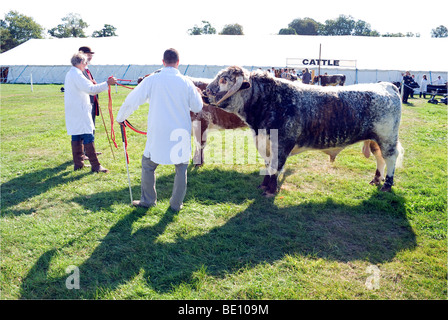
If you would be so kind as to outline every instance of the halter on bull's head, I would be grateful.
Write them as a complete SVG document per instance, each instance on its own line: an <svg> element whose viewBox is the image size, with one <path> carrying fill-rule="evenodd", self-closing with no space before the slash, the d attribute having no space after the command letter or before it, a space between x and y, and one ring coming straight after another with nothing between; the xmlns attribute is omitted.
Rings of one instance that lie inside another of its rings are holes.
<svg viewBox="0 0 448 320"><path fill-rule="evenodd" d="M229 99L238 92L250 88L249 73L245 70L241 68L236 66L232 66L225 69L220 72L206 88L206 93L209 100L210 104L224 108L228 106Z"/></svg>

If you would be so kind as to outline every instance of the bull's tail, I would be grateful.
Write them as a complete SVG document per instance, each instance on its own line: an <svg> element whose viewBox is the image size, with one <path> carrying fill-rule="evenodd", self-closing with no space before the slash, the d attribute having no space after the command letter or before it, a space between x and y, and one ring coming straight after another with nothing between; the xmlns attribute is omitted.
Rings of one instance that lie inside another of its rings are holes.
<svg viewBox="0 0 448 320"><path fill-rule="evenodd" d="M404 155L405 151L400 142L399 140L397 143L397 149L399 154L398 155L396 162L396 168L402 168L403 166Z"/></svg>

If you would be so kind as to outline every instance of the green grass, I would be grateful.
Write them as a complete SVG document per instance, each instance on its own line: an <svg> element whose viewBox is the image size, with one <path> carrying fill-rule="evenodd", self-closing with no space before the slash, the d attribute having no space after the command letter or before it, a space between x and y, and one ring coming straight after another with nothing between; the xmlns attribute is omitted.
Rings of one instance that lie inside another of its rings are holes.
<svg viewBox="0 0 448 320"><path fill-rule="evenodd" d="M101 164L111 170L111 174L91 174L88 169L73 172L70 139L65 130L63 94L56 85L34 86L34 93L25 85L1 85L1 299L447 299L447 105L432 105L421 99L411 99L409 105L404 105L400 139L406 151L403 168L397 169L392 193L383 193L368 184L375 172L375 160L362 156L360 143L341 151L333 165L325 153L308 152L288 158L279 194L273 198L264 198L256 187L262 180L260 163L236 164L208 163L199 169L189 166L188 189L183 210L176 214L168 208L174 174L174 166L159 166L157 173L158 206L147 210L130 206L128 183L119 127L115 126L118 148L111 153L101 119L97 118L96 147L104 153L100 157ZM134 200L140 197L140 169L145 137L129 131L130 176ZM80 289L67 290L66 279L73 274L65 271L71 265L79 269ZM130 120L135 126L145 129L147 105L136 111ZM209 147L219 159L223 133L214 132ZM129 90L120 87L117 93L113 90L114 116ZM365 283L373 276L369 268L373 265L379 269L379 286L371 291ZM107 109L107 93L101 93L100 99L108 130L110 125ZM242 131L234 131L229 137L237 137Z"/></svg>

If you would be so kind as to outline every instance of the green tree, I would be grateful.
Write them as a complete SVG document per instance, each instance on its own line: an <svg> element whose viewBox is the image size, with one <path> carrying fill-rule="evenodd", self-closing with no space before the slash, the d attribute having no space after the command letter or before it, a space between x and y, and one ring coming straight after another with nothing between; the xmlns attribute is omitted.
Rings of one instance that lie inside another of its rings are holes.
<svg viewBox="0 0 448 320"><path fill-rule="evenodd" d="M63 23L52 29L48 30L48 33L52 36L58 38L68 38L72 37L79 38L85 38L86 36L84 31L89 25L84 21L82 19L80 15L75 13L69 13L66 17L62 18Z"/></svg>
<svg viewBox="0 0 448 320"><path fill-rule="evenodd" d="M43 38L43 34L44 28L33 20L33 18L26 16L15 11L11 11L6 14L4 19L0 20L0 38L1 52L9 50L25 42L30 39L39 39Z"/></svg>
<svg viewBox="0 0 448 320"><path fill-rule="evenodd" d="M104 29L98 30L93 32L92 37L111 37L116 36L118 35L114 32L117 30L114 26L107 24L105 24L103 28Z"/></svg>
<svg viewBox="0 0 448 320"><path fill-rule="evenodd" d="M446 26L442 25L440 25L440 26L434 29L432 29L431 33L431 37L438 38L444 38L448 37L448 30Z"/></svg>
<svg viewBox="0 0 448 320"><path fill-rule="evenodd" d="M380 34L376 30L372 30L370 24L362 20L358 20L357 22L356 20L352 33L352 35L357 36L379 36Z"/></svg>
<svg viewBox="0 0 448 320"><path fill-rule="evenodd" d="M320 24L313 19L309 18L305 18L303 19L295 19L290 23L288 25L289 28L293 28L298 35L318 35L319 25Z"/></svg>
<svg viewBox="0 0 448 320"><path fill-rule="evenodd" d="M281 35L297 35L296 30L293 28L284 28L280 29L280 30L278 34Z"/></svg>
<svg viewBox="0 0 448 320"><path fill-rule="evenodd" d="M355 27L356 21L350 16L340 15L337 19L333 20L326 20L324 25L322 25L318 34L331 36L336 35L351 35Z"/></svg>
<svg viewBox="0 0 448 320"><path fill-rule="evenodd" d="M210 22L206 21L203 20L201 25L200 27L196 25L193 28L189 29L188 30L188 34L191 35L213 34L216 34L216 30L215 28L211 26Z"/></svg>
<svg viewBox="0 0 448 320"><path fill-rule="evenodd" d="M238 24L227 24L229 25L225 25L221 32L218 34L223 35L244 35L242 26Z"/></svg>
<svg viewBox="0 0 448 320"><path fill-rule="evenodd" d="M385 33L387 34L383 34L382 37L405 37L405 35L401 33Z"/></svg>

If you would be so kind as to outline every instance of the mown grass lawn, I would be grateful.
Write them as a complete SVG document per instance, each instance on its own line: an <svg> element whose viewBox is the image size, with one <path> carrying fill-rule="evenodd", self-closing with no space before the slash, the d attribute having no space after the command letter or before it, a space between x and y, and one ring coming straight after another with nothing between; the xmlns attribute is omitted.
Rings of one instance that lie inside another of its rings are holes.
<svg viewBox="0 0 448 320"><path fill-rule="evenodd" d="M57 85L30 86L1 84L1 299L338 299L447 299L447 105L432 105L421 99L410 99L410 105L404 105L400 139L406 151L402 169L397 169L392 193L383 193L368 184L375 172L375 158L366 159L361 152L361 143L342 151L332 165L327 155L315 151L289 157L278 196L265 199L256 187L261 181L261 163L237 164L210 161L200 168L189 167L188 190L183 209L178 214L168 209L175 167L161 165L157 170L158 205L148 210L130 207L129 190L119 127L115 126L118 148L111 153L101 119L97 118L96 147L104 153L99 157L102 165L111 170L111 174L91 174L88 169L73 172L70 139L65 130L63 95ZM140 169L145 137L132 132L128 133L131 183L134 200L140 197ZM209 139L209 158L219 156L223 132L214 132ZM113 91L114 116L129 91L120 87ZM145 129L147 104L135 113L131 122L136 126ZM106 92L100 95L106 122L110 131ZM68 289L74 274L78 271L80 288ZM225 136L235 140L243 132L234 131Z"/></svg>

